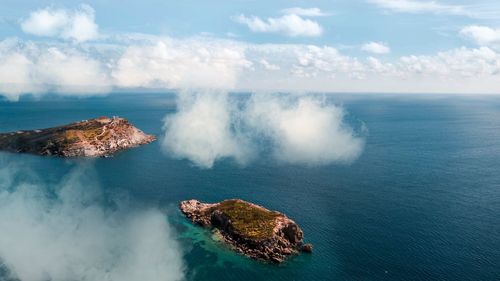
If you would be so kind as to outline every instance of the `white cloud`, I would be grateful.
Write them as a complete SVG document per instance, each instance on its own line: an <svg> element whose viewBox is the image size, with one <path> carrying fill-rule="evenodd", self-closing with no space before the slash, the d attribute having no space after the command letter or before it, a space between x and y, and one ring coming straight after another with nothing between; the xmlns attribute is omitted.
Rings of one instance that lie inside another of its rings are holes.
<svg viewBox="0 0 500 281"><path fill-rule="evenodd" d="M393 72L394 72L394 65L389 63L384 63L379 60L379 59L372 57L368 57L367 60L367 68L371 71L378 74L383 75Z"/></svg>
<svg viewBox="0 0 500 281"><path fill-rule="evenodd" d="M390 48L387 44L380 42L368 42L370 43L366 43L360 48L364 51L369 52L375 54L387 54L391 52Z"/></svg>
<svg viewBox="0 0 500 281"><path fill-rule="evenodd" d="M194 163L203 168L211 168L216 160L227 158L233 158L240 163L246 163L249 148L244 145L245 141L238 136L233 130L235 119L228 100L227 94L208 92L196 94L188 92L185 92L180 94L177 104L177 113L166 117L164 126L165 134L162 144L167 151L177 157L190 159Z"/></svg>
<svg viewBox="0 0 500 281"><path fill-rule="evenodd" d="M236 85L239 74L243 69L252 65L245 57L243 48L235 44L211 41L205 38L200 40L179 41L175 40L159 40L151 44L128 46L123 54L119 59L112 75L117 85L123 87L176 88L231 88Z"/></svg>
<svg viewBox="0 0 500 281"><path fill-rule="evenodd" d="M186 89L216 89L248 91L383 92L404 93L408 92L453 93L500 93L497 86L500 81L499 53L493 41L489 47L469 48L459 48L428 55L409 55L398 58L379 59L350 56L330 46L323 46L292 44L253 44L239 41L200 37L182 39L148 36L119 38L104 45L90 43L83 46L66 43L41 43L12 39L0 41L0 93L13 101L23 94L30 93L38 95L48 92L53 92L65 95L92 95L105 93L117 88L133 89L142 88L159 90ZM485 36L488 42L494 37Z"/></svg>
<svg viewBox="0 0 500 281"><path fill-rule="evenodd" d="M327 73L331 76L344 75L352 78L361 75L365 70L365 66L356 58L350 57L342 54L335 48L326 46L324 47L310 45L308 46L301 46L294 50L293 59L297 60L292 67L292 73L299 77L309 78L321 76L321 74Z"/></svg>
<svg viewBox="0 0 500 281"><path fill-rule="evenodd" d="M80 8L72 11L61 9L57 9L47 8L38 10L31 12L28 18L21 21L21 27L24 32L38 36L57 37L65 39L73 40L77 42L81 42L91 40L98 38L98 27L95 21L95 13L92 7L85 5L81 5Z"/></svg>
<svg viewBox="0 0 500 281"><path fill-rule="evenodd" d="M470 25L472 26L467 26L461 29L460 33L465 36L473 40L480 45L488 45L496 43L500 43L500 28L494 29L486 26Z"/></svg>
<svg viewBox="0 0 500 281"><path fill-rule="evenodd" d="M289 8L281 10L281 13L286 14L294 14L299 16L310 17L328 16L329 14L322 11L318 8L307 8L295 7L291 7L293 8Z"/></svg>
<svg viewBox="0 0 500 281"><path fill-rule="evenodd" d="M87 93L104 92L109 91L107 75L106 71L100 61L88 57L84 54L70 50L63 50L52 47L41 53L35 64L37 67L36 74L40 79L44 83L48 85L57 85L57 92L75 93L79 93L83 94Z"/></svg>
<svg viewBox="0 0 500 281"><path fill-rule="evenodd" d="M418 13L429 13L440 14L461 15L470 16L472 15L464 6L458 5L451 5L442 3L435 1L427 1L405 0L366 0L382 8L395 12Z"/></svg>
<svg viewBox="0 0 500 281"><path fill-rule="evenodd" d="M319 23L309 19L305 19L298 15L294 14L287 14L280 17L274 18L269 18L265 20L255 16L248 17L244 15L241 15L235 18L236 21L247 26L252 32L267 33L277 33L292 37L317 37L322 35L323 30Z"/></svg>
<svg viewBox="0 0 500 281"><path fill-rule="evenodd" d="M72 47L60 47L40 45L30 43L26 43L16 40L6 40L0 43L0 92L5 94L8 98L15 100L22 94L26 93L37 94L43 93L49 91L54 91L59 93L81 95L105 93L110 91L111 87L109 77L109 71L103 63L97 59L91 57L87 54Z"/></svg>
<svg viewBox="0 0 500 281"><path fill-rule="evenodd" d="M277 65L269 63L267 60L263 59L262 58L259 62L265 69L270 70L280 70L280 67Z"/></svg>
<svg viewBox="0 0 500 281"><path fill-rule="evenodd" d="M30 83L30 74L33 63L23 54L19 52L12 52L8 54L0 53L0 93L10 100L17 100L21 94L28 93L36 93L45 89L39 87L34 83Z"/></svg>
<svg viewBox="0 0 500 281"><path fill-rule="evenodd" d="M297 61L288 67L296 78L284 79L274 78L261 87L274 87L291 90L299 89L322 92L379 92L402 93L499 93L496 83L500 83L500 53L488 47L474 48L460 48L425 56L404 56L395 60L374 60L370 58L363 60L344 55L332 47L302 46L288 50L278 49L275 54L267 54L275 57L279 54L286 57L286 61Z"/></svg>
<svg viewBox="0 0 500 281"><path fill-rule="evenodd" d="M68 16L66 10L51 10L47 8L46 9L38 10L31 13L29 17L21 22L21 27L24 32L32 34L39 36L56 36L60 33L61 29L67 25L68 21Z"/></svg>
<svg viewBox="0 0 500 281"><path fill-rule="evenodd" d="M182 94L178 106L177 113L167 116L165 120L165 132L163 147L176 157L188 159L201 168L211 168L218 159L231 158L242 164L260 156L270 150L274 159L280 162L292 164L321 165L326 164L351 162L359 156L363 147L363 139L356 136L353 131L344 121L344 111L340 107L326 104L320 100L307 97L288 97L269 95L254 95L242 104L233 104L225 93L207 93L199 94ZM260 151L265 146L257 144L263 140L271 145Z"/></svg>
<svg viewBox="0 0 500 281"><path fill-rule="evenodd" d="M447 80L478 78L491 76L499 80L500 68L500 55L493 50L487 47L483 47L476 49L470 49L463 47L453 50L439 53L435 56L409 56L401 57L398 66L400 71L410 79L414 76L429 77L435 76Z"/></svg>
<svg viewBox="0 0 500 281"><path fill-rule="evenodd" d="M25 164L9 158L0 160L0 230L0 258L2 265L8 269L8 273L13 280L34 281L52 280L56 281L75 280L98 281L135 281L139 280L178 281L184 279L184 268L182 254L164 214L157 210L133 210L124 202L117 202L116 208L107 208L98 202L105 201L89 167L80 167L75 169L58 184L46 184L40 174L33 174Z"/></svg>
<svg viewBox="0 0 500 281"><path fill-rule="evenodd" d="M265 97L261 95L253 98L245 112L245 120L256 133L272 141L274 157L279 161L286 163L312 165L319 165L337 162L345 163L352 162L361 154L363 147L363 139L355 136L352 129L344 121L345 111L340 107L327 104L323 101L309 97L303 97L291 100L281 97Z"/></svg>

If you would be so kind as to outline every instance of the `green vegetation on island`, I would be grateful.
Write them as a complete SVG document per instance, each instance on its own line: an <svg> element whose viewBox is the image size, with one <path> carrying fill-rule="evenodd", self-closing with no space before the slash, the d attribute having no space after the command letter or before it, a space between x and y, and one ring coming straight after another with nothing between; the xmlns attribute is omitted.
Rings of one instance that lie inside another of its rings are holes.
<svg viewBox="0 0 500 281"><path fill-rule="evenodd" d="M179 206L181 211L193 222L200 225L213 228L219 231L224 241L228 244L237 252L255 259L277 263L285 261L287 257L297 254L301 251L308 252L312 252L312 245L303 243L303 232L297 224L282 213L271 211L255 204L238 199L229 199L216 204L202 203L196 200L192 200L182 201Z"/></svg>
<svg viewBox="0 0 500 281"><path fill-rule="evenodd" d="M117 151L149 143L155 140L155 136L147 135L129 123L126 119L115 117L112 118L104 117L86 120L62 126L44 129L24 131L19 131L7 133L0 133L0 150L21 153L29 153L41 155L54 155L68 157L76 157L80 156L89 157L93 157L108 156Z"/></svg>

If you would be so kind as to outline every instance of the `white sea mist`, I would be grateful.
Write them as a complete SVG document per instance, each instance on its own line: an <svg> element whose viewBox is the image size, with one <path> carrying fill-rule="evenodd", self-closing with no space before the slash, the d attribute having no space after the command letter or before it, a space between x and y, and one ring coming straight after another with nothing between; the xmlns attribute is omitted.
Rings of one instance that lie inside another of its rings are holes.
<svg viewBox="0 0 500 281"><path fill-rule="evenodd" d="M175 281L184 279L184 267L181 250L167 221L165 214L157 209L148 209L132 208L125 202L119 203L111 209L103 204L104 199L91 164L79 165L57 183L53 184L40 180L44 176L30 170L28 165L14 160L12 156L7 158L0 155L0 261L7 270L7 277L24 281L65 281L69 280L90 281L145 281Z"/></svg>
<svg viewBox="0 0 500 281"><path fill-rule="evenodd" d="M340 106L327 103L324 98L304 95L253 94L241 103L232 98L225 92L202 91L183 91L178 95L177 112L166 116L164 128L165 134L161 144L168 155L189 160L200 168L211 168L218 159L230 158L241 164L245 164L268 152L279 163L317 166L335 163L349 163L358 158L364 148L364 139L345 121L346 111ZM270 151L262 146L262 142L270 144Z"/></svg>
<svg viewBox="0 0 500 281"><path fill-rule="evenodd" d="M229 157L242 164L246 163L250 157L252 152L246 138L240 134L235 126L237 121L240 117L235 105L230 103L226 92L215 92L209 91L199 92L183 91L178 95L177 104L177 113L167 116L164 121L165 136L162 141L162 146L168 153L180 158L186 158L201 167L207 168L211 168L216 160Z"/></svg>

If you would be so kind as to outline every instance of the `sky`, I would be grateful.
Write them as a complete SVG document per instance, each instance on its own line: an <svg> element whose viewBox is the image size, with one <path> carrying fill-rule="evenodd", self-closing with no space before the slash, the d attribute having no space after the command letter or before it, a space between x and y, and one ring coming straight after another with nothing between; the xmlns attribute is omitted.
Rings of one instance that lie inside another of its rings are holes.
<svg viewBox="0 0 500 281"><path fill-rule="evenodd" d="M223 1L169 1L151 0L122 2L117 0L65 1L2 0L0 12L0 94L14 101L24 94L41 95L52 92L68 95L92 95L135 90L166 91L181 89L215 89L233 91L275 92L280 91L298 92L427 93L500 93L500 2L491 0L477 1L421 0L293 1L257 1L245 0Z"/></svg>

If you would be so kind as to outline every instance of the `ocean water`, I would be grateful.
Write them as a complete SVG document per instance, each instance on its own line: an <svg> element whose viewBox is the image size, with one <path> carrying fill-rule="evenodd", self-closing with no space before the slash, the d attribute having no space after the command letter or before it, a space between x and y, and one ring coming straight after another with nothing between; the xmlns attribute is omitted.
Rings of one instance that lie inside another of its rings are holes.
<svg viewBox="0 0 500 281"><path fill-rule="evenodd" d="M331 165L318 167L278 164L264 157L243 168L230 160L218 162L213 169L199 169L186 160L173 159L161 151L160 141L121 153L113 157L91 160L73 160L1 153L4 163L19 161L41 176L40 181L56 182L77 165L90 165L101 187L109 197L124 196L138 208L160 208L175 230L175 238L181 244L186 280L486 280L500 280L500 98L483 96L462 97L448 96L332 95L327 98L343 106L353 119L362 121L368 130L364 150L360 158L350 165ZM210 232L191 225L176 210L178 201L192 198L212 202L230 198L242 198L285 213L303 227L306 241L314 244L314 253L293 258L285 264L277 266L256 262L233 253L212 239ZM15 103L0 101L0 131L43 128L104 115L125 117L145 132L162 136L163 117L176 111L174 95L125 94L83 99L51 97L36 101L27 99Z"/></svg>

